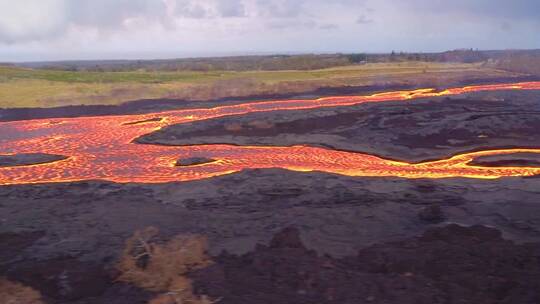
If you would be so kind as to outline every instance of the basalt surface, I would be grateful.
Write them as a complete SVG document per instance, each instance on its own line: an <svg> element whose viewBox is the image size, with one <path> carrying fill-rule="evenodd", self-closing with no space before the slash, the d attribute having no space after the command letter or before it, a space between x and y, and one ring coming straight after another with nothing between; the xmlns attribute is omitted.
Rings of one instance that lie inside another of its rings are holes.
<svg viewBox="0 0 540 304"><path fill-rule="evenodd" d="M48 163L65 159L65 156L55 155L40 153L26 153L28 154L0 155L0 167L9 167L24 166Z"/></svg>
<svg viewBox="0 0 540 304"><path fill-rule="evenodd" d="M278 111L217 118L169 126L150 134L140 137L136 142L143 143L174 145L223 144L273 146L288 146L299 145L320 146L340 150L362 152L410 162L444 158L459 153L490 148L525 147L540 147L540 93L536 91L486 92L448 97L412 100L404 104L400 102L370 103L347 107L325 108L306 111Z"/></svg>
<svg viewBox="0 0 540 304"><path fill-rule="evenodd" d="M239 253L247 251L260 241L267 241L272 234L285 227L296 224L303 233L306 246L324 253L339 255L349 254L370 244L418 234L430 226L456 222L466 225L481 224L496 227L508 238L518 241L532 241L540 239L540 207L538 203L540 178L504 178L496 180L454 179L440 179L358 178L312 172L304 173L275 169L263 170L249 170L241 173L196 181L155 185L106 183L97 181L62 184L22 185L0 187L0 233L39 232L43 234L30 250L16 253L16 259L34 259L55 257L67 254L89 260L114 259L126 239L136 230L155 225L166 236L187 233L203 234L209 237L213 254L225 249ZM444 222L427 221L418 216L429 206L439 206L444 216Z"/></svg>
<svg viewBox="0 0 540 304"><path fill-rule="evenodd" d="M396 303L402 304L471 303L533 303L540 300L539 266L540 244L517 245L501 238L499 231L481 226L467 228L456 225L450 225L443 228L431 229L421 236L373 246L360 250L357 254L347 258L337 259L330 256L321 256L305 247L297 230L293 228L286 229L276 235L268 245L260 245L252 252L239 256L224 254L217 257L215 264L198 273L196 282L199 292L221 299L220 303L282 303L299 304L306 303Z"/></svg>

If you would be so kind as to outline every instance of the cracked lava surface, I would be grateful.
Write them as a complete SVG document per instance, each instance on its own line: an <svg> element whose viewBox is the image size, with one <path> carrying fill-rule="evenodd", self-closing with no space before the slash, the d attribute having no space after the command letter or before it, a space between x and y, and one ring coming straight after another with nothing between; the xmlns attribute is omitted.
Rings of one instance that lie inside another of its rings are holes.
<svg viewBox="0 0 540 304"><path fill-rule="evenodd" d="M448 89L440 92L430 89L388 92L365 96L326 97L317 99L272 101L238 104L205 109L189 109L137 115L131 115L29 120L0 123L0 156L28 153L42 153L67 156L66 159L43 164L0 168L0 185L81 181L86 180L104 180L121 183L160 183L195 180L233 173L246 169L279 168L297 171L318 171L353 176L368 176L414 178L444 178L448 177L495 178L510 176L527 176L540 175L540 167L487 167L468 165L470 161L481 156L509 154L521 152L540 153L540 149L516 149L492 150L461 154L447 159L414 164L390 160L367 154L332 150L307 146L275 147L219 145L169 146L133 143L134 139L169 125L234 115L279 110L304 110L324 107L347 106L373 102L400 101L429 97L457 95L471 92L505 90L540 90L540 82L485 85ZM187 157L205 157L217 160L211 163L189 166L176 166L177 159Z"/></svg>

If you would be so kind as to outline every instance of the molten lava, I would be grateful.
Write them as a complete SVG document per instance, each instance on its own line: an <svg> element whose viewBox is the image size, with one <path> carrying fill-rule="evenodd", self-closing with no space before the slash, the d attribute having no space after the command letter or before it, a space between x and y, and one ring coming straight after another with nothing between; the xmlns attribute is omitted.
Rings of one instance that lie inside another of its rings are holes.
<svg viewBox="0 0 540 304"><path fill-rule="evenodd" d="M426 97L443 96L482 91L507 90L540 90L540 81L525 83L485 85L450 89L440 92L430 89L391 92L364 96L327 97L313 100L289 100L248 103L204 109L177 110L151 114L53 119L43 119L0 123L0 150L3 154L42 153L68 156L67 159L45 164L0 168L0 185L36 183L66 182L98 179L116 182L159 183L202 179L255 168L282 168L297 171L319 171L354 176L390 176L408 178L441 178L448 177L497 178L507 176L531 176L540 174L540 168L530 167L485 167L469 165L470 161L481 156L508 154L519 152L540 153L540 149L517 149L484 151L458 155L449 159L415 164L393 161L370 155L303 146L283 147L243 147L227 145L169 146L135 144L134 139L169 125L248 113L281 110L295 110L354 105L371 102L400 101ZM208 157L218 161L201 165L182 167L175 166L178 159L187 157Z"/></svg>

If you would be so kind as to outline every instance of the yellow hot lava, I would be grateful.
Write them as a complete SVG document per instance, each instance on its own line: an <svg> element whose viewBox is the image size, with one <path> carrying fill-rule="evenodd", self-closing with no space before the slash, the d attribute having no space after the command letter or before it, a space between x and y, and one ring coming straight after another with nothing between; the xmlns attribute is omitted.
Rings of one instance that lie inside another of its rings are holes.
<svg viewBox="0 0 540 304"><path fill-rule="evenodd" d="M370 102L405 101L418 98L461 94L471 92L501 90L540 90L540 81L526 83L485 85L448 89L440 92L430 89L381 93L367 96L352 96L328 97L311 100L286 100L248 103L204 109L190 109L138 115L132 115L54 119L42 119L0 123L0 150L3 154L42 153L68 156L67 159L46 164L0 168L0 185L16 184L64 182L101 179L115 182L160 183L201 179L257 168L281 168L297 171L320 171L352 176L390 176L408 178L443 178L448 177L497 178L507 176L531 176L540 174L540 167L485 167L468 165L469 161L481 156L507 154L519 152L540 153L540 149L517 149L484 151L458 155L449 159L415 164L393 161L366 154L340 151L304 146L282 147L262 147L222 145L172 146L133 144L134 139L169 125L215 118L225 116L277 110L294 110L353 105ZM194 156L210 157L218 161L202 165L183 167L174 166L178 158Z"/></svg>

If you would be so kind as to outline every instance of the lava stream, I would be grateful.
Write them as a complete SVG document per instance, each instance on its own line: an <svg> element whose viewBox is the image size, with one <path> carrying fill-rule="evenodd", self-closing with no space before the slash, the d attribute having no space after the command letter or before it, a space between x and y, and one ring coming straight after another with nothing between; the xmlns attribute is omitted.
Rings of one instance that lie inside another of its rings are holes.
<svg viewBox="0 0 540 304"><path fill-rule="evenodd" d="M508 154L519 152L540 153L540 149L524 149L494 150L463 154L444 160L415 164L393 161L366 154L338 151L305 146L283 147L242 147L226 145L206 145L175 147L156 145L145 145L133 143L134 139L169 125L233 115L240 115L255 112L310 109L324 107L347 106L370 102L401 101L426 97L445 96L482 91L507 90L540 90L540 82L523 83L474 86L448 89L440 92L430 89L391 92L362 96L327 97L311 100L286 100L248 103L204 109L177 110L150 114L56 119L41 119L0 123L0 150L2 154L43 153L69 156L67 159L46 164L0 168L0 185L14 184L64 182L99 179L117 182L158 183L195 180L237 172L245 169L262 168L281 168L298 171L319 171L354 176L391 176L407 178L439 178L450 177L495 178L507 176L525 176L540 175L540 167L485 167L468 165L470 161L480 156ZM203 165L184 167L174 166L178 158L200 156L214 158L216 162Z"/></svg>

